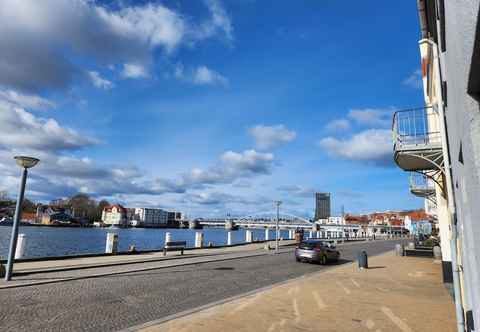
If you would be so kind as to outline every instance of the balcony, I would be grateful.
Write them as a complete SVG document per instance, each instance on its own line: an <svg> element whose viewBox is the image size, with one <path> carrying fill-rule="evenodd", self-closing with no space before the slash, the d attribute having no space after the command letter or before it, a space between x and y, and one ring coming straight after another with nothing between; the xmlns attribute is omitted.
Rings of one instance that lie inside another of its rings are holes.
<svg viewBox="0 0 480 332"><path fill-rule="evenodd" d="M439 171L443 172L443 157L439 117L437 111L431 107L398 111L394 114L393 121L394 159L398 166L406 171Z"/></svg>
<svg viewBox="0 0 480 332"><path fill-rule="evenodd" d="M412 172L410 175L410 179L409 183L410 191L413 195L427 199L434 200L435 196L435 189L433 180L428 178L426 175L419 173Z"/></svg>

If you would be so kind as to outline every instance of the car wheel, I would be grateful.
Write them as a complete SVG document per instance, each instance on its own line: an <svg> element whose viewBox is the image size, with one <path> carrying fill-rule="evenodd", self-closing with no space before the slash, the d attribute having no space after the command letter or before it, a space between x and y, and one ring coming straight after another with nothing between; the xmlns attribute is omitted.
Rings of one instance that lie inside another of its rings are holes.
<svg viewBox="0 0 480 332"><path fill-rule="evenodd" d="M301 261L300 258L296 257L295 260L296 258L296 262L300 262Z"/></svg>

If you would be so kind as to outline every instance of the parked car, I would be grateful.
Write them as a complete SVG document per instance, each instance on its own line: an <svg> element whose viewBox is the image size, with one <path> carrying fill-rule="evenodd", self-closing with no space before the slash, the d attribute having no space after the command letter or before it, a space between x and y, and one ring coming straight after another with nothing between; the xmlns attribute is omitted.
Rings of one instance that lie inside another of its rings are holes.
<svg viewBox="0 0 480 332"><path fill-rule="evenodd" d="M297 262L303 261L312 262L318 263L324 265L328 263L329 261L338 262L340 257L340 253L334 246L327 242L318 240L308 240L300 242L300 243L295 250L295 257Z"/></svg>

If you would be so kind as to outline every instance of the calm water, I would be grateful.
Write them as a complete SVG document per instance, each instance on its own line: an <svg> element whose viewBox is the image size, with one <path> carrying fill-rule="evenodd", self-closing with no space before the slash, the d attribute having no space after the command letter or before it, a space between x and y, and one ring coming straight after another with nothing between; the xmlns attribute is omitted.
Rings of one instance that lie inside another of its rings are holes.
<svg viewBox="0 0 480 332"><path fill-rule="evenodd" d="M126 251L131 244L135 245L138 250L159 249L163 247L166 232L171 232L173 241L186 241L189 248L194 246L195 230L183 229L145 229L141 228L119 229L91 228L66 228L44 227L21 226L19 232L27 235L27 243L24 257L37 257L95 253L101 253L105 252L106 233L113 232L118 234L120 251ZM212 242L216 245L226 244L227 231L219 228L206 228L201 230L204 234L204 243ZM11 232L11 226L0 226L0 257L5 259L7 255ZM245 241L245 230L232 231L232 243L241 243ZM254 230L254 239L263 240L265 236L265 230ZM281 237L287 237L288 231L282 231ZM274 231L270 231L270 238L274 238Z"/></svg>

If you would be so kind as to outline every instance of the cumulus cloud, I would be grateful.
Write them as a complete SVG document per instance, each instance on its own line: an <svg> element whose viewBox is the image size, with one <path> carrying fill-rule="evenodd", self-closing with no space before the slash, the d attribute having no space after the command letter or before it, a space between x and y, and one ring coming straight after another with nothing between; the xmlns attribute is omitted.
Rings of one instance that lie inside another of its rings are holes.
<svg viewBox="0 0 480 332"><path fill-rule="evenodd" d="M248 133L255 139L255 143L258 149L264 150L273 148L280 145L293 141L296 137L296 132L289 130L283 125L274 125L272 126L259 125L249 128Z"/></svg>
<svg viewBox="0 0 480 332"><path fill-rule="evenodd" d="M61 127L54 119L46 119L40 118L20 108L15 108L0 104L0 140L0 147L22 149L30 149L48 151L70 150L98 144L98 140L94 138L79 134L73 129Z"/></svg>
<svg viewBox="0 0 480 332"><path fill-rule="evenodd" d="M192 83L199 85L219 85L228 86L228 79L223 76L217 72L208 68L205 66L200 66L194 70L192 78Z"/></svg>
<svg viewBox="0 0 480 332"><path fill-rule="evenodd" d="M30 109L33 110L44 110L54 108L56 104L46 99L36 95L27 94L23 94L13 90L9 89L7 90L0 90L0 103L6 104L17 107Z"/></svg>
<svg viewBox="0 0 480 332"><path fill-rule="evenodd" d="M327 137L322 139L318 142L319 146L325 149L329 155L343 159L365 162L383 166L392 164L392 135L390 130L384 129L369 129L356 134L348 138L343 139L339 139L332 137Z"/></svg>
<svg viewBox="0 0 480 332"><path fill-rule="evenodd" d="M367 108L365 109L353 109L349 111L348 116L351 119L361 125L369 126L382 127L387 127L391 126L393 110L391 109L379 109Z"/></svg>
<svg viewBox="0 0 480 332"><path fill-rule="evenodd" d="M422 74L421 70L419 69L417 69L411 74L402 82L404 85L412 87L416 89L420 89L423 87Z"/></svg>
<svg viewBox="0 0 480 332"><path fill-rule="evenodd" d="M232 151L228 151L222 154L217 164L205 170L195 168L183 175L183 183L188 186L197 187L201 187L208 185L227 183L232 183L239 179L252 177L258 175L264 175L271 174L274 162L274 155L270 153L261 153L254 150L247 150L240 153Z"/></svg>
<svg viewBox="0 0 480 332"><path fill-rule="evenodd" d="M349 129L350 128L350 124L349 120L345 119L337 119L328 123L325 127L326 130L331 131L344 131Z"/></svg>
<svg viewBox="0 0 480 332"><path fill-rule="evenodd" d="M131 63L127 63L123 65L122 76L124 78L136 79L149 77L149 75L146 69L143 65Z"/></svg>
<svg viewBox="0 0 480 332"><path fill-rule="evenodd" d="M192 20L160 3L123 6L116 10L88 0L46 0L42 1L28 0L21 1L5 0L0 3L0 49L2 49L2 60L0 64L0 84L22 90L37 91L49 88L65 88L82 70L65 55L70 52L79 57L86 57L101 65L140 63L146 69L151 61L153 50L160 49L169 55L182 44L193 44L198 41L221 34L231 39L232 29L230 20L220 2L211 0L206 2L211 16L197 24Z"/></svg>
<svg viewBox="0 0 480 332"><path fill-rule="evenodd" d="M90 71L89 70L88 75L91 81L94 86L101 89L108 90L114 87L114 84L110 81L101 77L99 73L95 71Z"/></svg>

